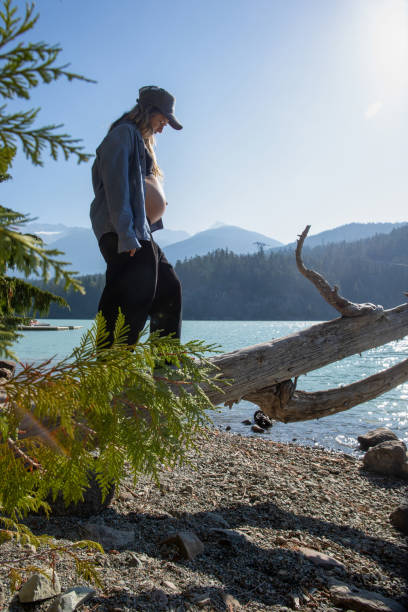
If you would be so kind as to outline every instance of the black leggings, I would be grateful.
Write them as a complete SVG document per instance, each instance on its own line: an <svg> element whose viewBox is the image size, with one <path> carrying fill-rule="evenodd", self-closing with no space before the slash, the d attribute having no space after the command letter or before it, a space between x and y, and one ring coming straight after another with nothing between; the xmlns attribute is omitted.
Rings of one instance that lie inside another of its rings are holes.
<svg viewBox="0 0 408 612"><path fill-rule="evenodd" d="M109 342L112 343L115 324L120 308L130 329L127 340L128 344L135 344L150 315L150 332L158 331L162 337L171 334L176 338L180 338L181 332L181 309L182 303L180 282L173 268L166 258L159 246L153 241L141 241L142 248L137 250L132 258L128 252L118 254L117 250L118 242L118 234L110 232L103 235L99 242L99 247L107 264L106 283L98 307L106 320L109 333Z"/></svg>

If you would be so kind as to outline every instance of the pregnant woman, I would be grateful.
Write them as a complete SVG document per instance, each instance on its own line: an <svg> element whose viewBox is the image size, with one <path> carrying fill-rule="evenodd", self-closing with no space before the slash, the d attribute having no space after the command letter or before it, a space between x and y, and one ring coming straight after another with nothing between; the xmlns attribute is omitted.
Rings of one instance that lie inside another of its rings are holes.
<svg viewBox="0 0 408 612"><path fill-rule="evenodd" d="M154 86L141 87L136 106L113 123L108 133L98 148L92 170L92 178L95 197L91 205L90 218L99 246L107 265L105 286L98 306L106 321L111 345L118 312L120 308L129 327L127 341L129 345L135 344L150 315L150 332L159 331L162 336L171 334L180 339L181 327L181 285L173 269L152 237L152 232L162 228L162 217L166 207L166 200L162 186L162 174L157 162L154 150L155 134L161 133L167 124L178 131L183 128L174 115L175 98L164 89Z"/></svg>

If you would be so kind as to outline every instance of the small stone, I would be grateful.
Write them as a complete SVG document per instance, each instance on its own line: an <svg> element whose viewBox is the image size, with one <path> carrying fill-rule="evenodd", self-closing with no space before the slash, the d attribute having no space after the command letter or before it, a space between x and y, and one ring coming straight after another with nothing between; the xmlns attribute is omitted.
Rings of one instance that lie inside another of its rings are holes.
<svg viewBox="0 0 408 612"><path fill-rule="evenodd" d="M230 431L231 430L231 426L229 425L227 425L225 429L227 430L225 431Z"/></svg>
<svg viewBox="0 0 408 612"><path fill-rule="evenodd" d="M88 521L81 526L89 536L101 544L106 550L115 550L119 548L131 548L134 543L135 534L133 530L114 529L106 525L101 521Z"/></svg>
<svg viewBox="0 0 408 612"><path fill-rule="evenodd" d="M364 468L374 473L399 477L408 477L408 464L405 444L401 441L397 440L391 440L378 444L367 451L363 459Z"/></svg>
<svg viewBox="0 0 408 612"><path fill-rule="evenodd" d="M218 528L212 528L207 532L210 537L215 536L217 540L220 544L226 544L234 547L238 549L242 549L242 546L250 542L246 535L238 530Z"/></svg>
<svg viewBox="0 0 408 612"><path fill-rule="evenodd" d="M194 491L194 490L193 486L188 484L183 487L182 492L187 494L188 495L193 495Z"/></svg>
<svg viewBox="0 0 408 612"><path fill-rule="evenodd" d="M164 580L162 584L168 588L173 591L177 591L179 590L174 583L170 581Z"/></svg>
<svg viewBox="0 0 408 612"><path fill-rule="evenodd" d="M388 428L381 427L374 430L367 431L367 433L357 437L357 441L359 442L361 450L366 451L370 448L375 446L383 442L391 440L398 440L397 435Z"/></svg>
<svg viewBox="0 0 408 612"><path fill-rule="evenodd" d="M194 533L185 531L181 531L161 541L161 545L172 544L176 544L180 551L181 555L185 558L189 560L193 560L197 555L201 554L204 550L204 545Z"/></svg>
<svg viewBox="0 0 408 612"><path fill-rule="evenodd" d="M205 597L202 599L198 600L195 602L198 607L203 607L211 604L211 600L210 597Z"/></svg>
<svg viewBox="0 0 408 612"><path fill-rule="evenodd" d="M252 424L251 420L247 419L243 420L241 423L244 425L248 426Z"/></svg>
<svg viewBox="0 0 408 612"><path fill-rule="evenodd" d="M130 567L135 567L142 568L143 564L139 557L138 558L137 554L132 551L128 551L125 558L127 566Z"/></svg>
<svg viewBox="0 0 408 612"><path fill-rule="evenodd" d="M229 612L233 612L236 610L240 610L241 608L239 601L230 594L226 593L222 594L222 598L226 607L228 611Z"/></svg>
<svg viewBox="0 0 408 612"><path fill-rule="evenodd" d="M198 606L201 607L205 607L203 606L208 605L211 603L211 599L208 592L203 592L205 593L191 593L190 597L193 603Z"/></svg>
<svg viewBox="0 0 408 612"><path fill-rule="evenodd" d="M48 609L47 612L72 612L79 606L95 594L95 590L94 589L82 586L77 586L70 589L57 597L57 598Z"/></svg>
<svg viewBox="0 0 408 612"><path fill-rule="evenodd" d="M341 583L333 583L329 590L334 603L339 606L352 608L350 609L363 612L402 612L407 611L405 607L393 600L385 597L378 593L368 591L361 589L357 589L356 587Z"/></svg>
<svg viewBox="0 0 408 612"><path fill-rule="evenodd" d="M394 510L390 515L390 520L393 525L402 532L408 535L408 505L402 505Z"/></svg>
<svg viewBox="0 0 408 612"><path fill-rule="evenodd" d="M60 582L57 574L50 569L45 569L43 574L36 573L31 576L22 586L18 593L19 602L26 603L40 601L53 597L56 595L60 594L61 590Z"/></svg>
<svg viewBox="0 0 408 612"><path fill-rule="evenodd" d="M262 428L265 429L272 427L272 420L268 416L264 414L262 410L257 410L254 414L254 420L256 424L257 425Z"/></svg>
<svg viewBox="0 0 408 612"><path fill-rule="evenodd" d="M122 501L126 502L127 501L133 501L134 499L134 498L133 494L128 491L122 491L119 495L119 500Z"/></svg>
<svg viewBox="0 0 408 612"><path fill-rule="evenodd" d="M297 550L309 561L315 565L322 567L329 568L334 568L345 569L345 565L341 562L334 558L327 555L316 550L305 547L299 547Z"/></svg>
<svg viewBox="0 0 408 612"><path fill-rule="evenodd" d="M255 433L265 433L265 430L261 427L255 424L253 426L252 424L251 430Z"/></svg>
<svg viewBox="0 0 408 612"><path fill-rule="evenodd" d="M299 595L291 594L289 595L292 609L294 609L296 610L300 608L301 607Z"/></svg>
<svg viewBox="0 0 408 612"><path fill-rule="evenodd" d="M202 518L207 522L209 522L219 526L220 527L229 529L230 525L229 524L220 513L214 512L205 512L207 513L203 513Z"/></svg>

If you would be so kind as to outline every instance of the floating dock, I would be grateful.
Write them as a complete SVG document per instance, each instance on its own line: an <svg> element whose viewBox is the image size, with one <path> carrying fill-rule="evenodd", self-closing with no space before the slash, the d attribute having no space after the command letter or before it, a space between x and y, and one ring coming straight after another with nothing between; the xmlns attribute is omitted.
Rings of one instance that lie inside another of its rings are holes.
<svg viewBox="0 0 408 612"><path fill-rule="evenodd" d="M74 325L64 326L42 325L22 325L18 328L23 331L58 331L73 330L80 329L84 326L76 326Z"/></svg>

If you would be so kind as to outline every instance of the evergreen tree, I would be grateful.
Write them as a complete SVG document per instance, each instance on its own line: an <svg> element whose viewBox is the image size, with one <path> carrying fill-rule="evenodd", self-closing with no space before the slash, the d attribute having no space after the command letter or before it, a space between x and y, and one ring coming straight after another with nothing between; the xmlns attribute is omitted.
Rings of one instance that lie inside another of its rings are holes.
<svg viewBox="0 0 408 612"><path fill-rule="evenodd" d="M48 84L59 79L91 81L86 78L67 70L68 66L56 64L62 48L44 42L34 43L25 41L23 36L35 26L39 15L34 13L34 4L26 5L24 16L20 16L10 0L2 0L0 15L0 96L5 101L0 107L0 182L10 179L9 170L19 147L34 165L41 166L46 148L55 161L61 153L66 160L73 155L79 163L89 161L90 155L84 152L79 140L59 131L62 125L34 126L40 109L33 108L26 111L10 112L7 103L17 98L29 100L32 89L42 83ZM25 281L8 275L8 271L19 270L27 277L31 274L36 274L47 280L52 270L56 281L63 280L66 289L71 286L77 290L82 291L81 285L66 268L67 264L57 259L58 251L45 248L42 240L36 236L18 231L31 219L0 204L0 354L10 355L9 348L16 339L16 328L22 322L20 317L32 310L45 314L53 301L65 305L64 300Z"/></svg>

